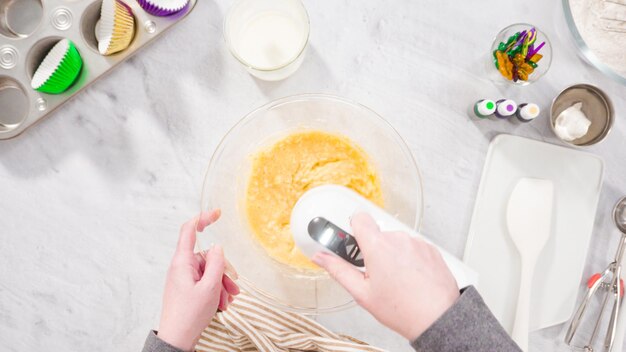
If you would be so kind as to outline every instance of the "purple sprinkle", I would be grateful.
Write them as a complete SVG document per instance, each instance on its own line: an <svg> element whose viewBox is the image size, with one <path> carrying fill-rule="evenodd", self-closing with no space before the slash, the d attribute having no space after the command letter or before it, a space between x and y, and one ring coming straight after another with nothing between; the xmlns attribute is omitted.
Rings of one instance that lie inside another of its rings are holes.
<svg viewBox="0 0 626 352"><path fill-rule="evenodd" d="M519 38L518 36L518 40L514 46L518 46L522 44L523 43L525 38L527 35L528 34L526 30L525 30L521 32Z"/></svg>
<svg viewBox="0 0 626 352"><path fill-rule="evenodd" d="M529 50L527 54L527 59L529 59L534 55L540 51L545 44L545 42L542 42L539 46L535 48L531 51Z"/></svg>
<svg viewBox="0 0 626 352"><path fill-rule="evenodd" d="M511 112L512 110L513 112L513 106L510 104L509 103L506 107L507 111Z"/></svg>

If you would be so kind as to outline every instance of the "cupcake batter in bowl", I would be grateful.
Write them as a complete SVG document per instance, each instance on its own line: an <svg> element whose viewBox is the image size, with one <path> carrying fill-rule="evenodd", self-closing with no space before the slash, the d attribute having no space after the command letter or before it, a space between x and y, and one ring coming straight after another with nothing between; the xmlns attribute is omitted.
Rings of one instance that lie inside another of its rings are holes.
<svg viewBox="0 0 626 352"><path fill-rule="evenodd" d="M303 193L314 187L325 184L336 184L348 187L380 206L384 206L380 182L377 172L371 165L365 152L346 137L319 131L296 132L280 140L268 148L261 151L254 157L251 174L246 193L246 214L254 236L271 257L279 262L301 270L318 270L317 266L301 253L295 245L289 225L292 208Z"/></svg>

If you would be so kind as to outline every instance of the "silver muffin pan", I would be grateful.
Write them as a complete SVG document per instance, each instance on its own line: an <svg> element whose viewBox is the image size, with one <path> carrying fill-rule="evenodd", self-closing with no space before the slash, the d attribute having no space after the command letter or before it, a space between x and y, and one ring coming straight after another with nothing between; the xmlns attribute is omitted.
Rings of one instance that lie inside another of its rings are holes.
<svg viewBox="0 0 626 352"><path fill-rule="evenodd" d="M168 17L157 17L149 14L143 10L136 0L122 0L132 9L135 20L135 35L129 47L124 51L108 56L102 56L98 51L95 35L95 26L100 17L101 0L0 0L0 139L8 139L18 135L53 111L109 71L187 16L195 7L197 0L191 0L188 6L180 12ZM41 93L32 89L30 84L33 74L48 52L63 37L73 41L81 55L84 65L79 77L70 89L62 94L54 95Z"/></svg>

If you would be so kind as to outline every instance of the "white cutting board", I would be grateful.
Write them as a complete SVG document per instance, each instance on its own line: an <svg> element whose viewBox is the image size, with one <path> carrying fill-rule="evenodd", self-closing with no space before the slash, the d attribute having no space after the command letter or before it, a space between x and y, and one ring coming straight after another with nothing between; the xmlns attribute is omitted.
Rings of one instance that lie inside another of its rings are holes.
<svg viewBox="0 0 626 352"><path fill-rule="evenodd" d="M554 204L552 230L551 236L538 260L532 286L530 316L530 331L562 323L569 319L575 307L576 298L581 286L582 274L592 231L603 178L603 160L597 156L580 151L520 137L502 134L494 138L490 145L476 199L464 257L464 261L479 273L478 290L493 313L508 332L512 331L519 287L520 266L518 253L508 233L506 221L506 207L513 188L521 177L530 177L551 180L554 184Z"/></svg>

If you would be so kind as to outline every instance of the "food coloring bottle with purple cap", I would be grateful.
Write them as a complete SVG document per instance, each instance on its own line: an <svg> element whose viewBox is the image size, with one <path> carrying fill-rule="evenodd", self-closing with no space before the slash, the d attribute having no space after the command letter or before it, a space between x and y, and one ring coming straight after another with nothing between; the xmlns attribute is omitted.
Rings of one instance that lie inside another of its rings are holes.
<svg viewBox="0 0 626 352"><path fill-rule="evenodd" d="M516 114L517 108L517 104L513 100L507 99L501 99L496 102L496 109L495 113L496 117L502 119L506 119Z"/></svg>

